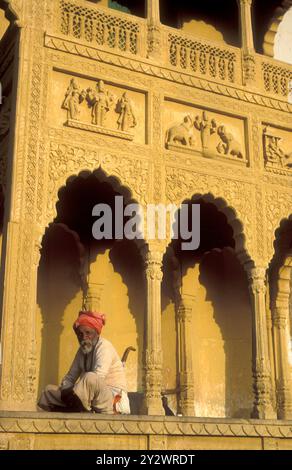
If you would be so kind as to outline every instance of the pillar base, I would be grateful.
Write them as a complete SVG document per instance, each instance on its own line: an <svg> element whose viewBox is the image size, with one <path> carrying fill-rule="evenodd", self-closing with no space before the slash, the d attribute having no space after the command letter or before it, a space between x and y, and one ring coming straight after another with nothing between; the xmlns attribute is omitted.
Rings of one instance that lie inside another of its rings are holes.
<svg viewBox="0 0 292 470"><path fill-rule="evenodd" d="M258 406L254 408L252 412L251 418L256 419L277 419L277 414L275 410L274 410L272 406Z"/></svg>
<svg viewBox="0 0 292 470"><path fill-rule="evenodd" d="M164 408L163 408L162 404L162 400L161 398L157 399L149 399L145 398L143 401L140 413L144 415L153 416L164 416L165 414Z"/></svg>
<svg viewBox="0 0 292 470"><path fill-rule="evenodd" d="M38 402L34 401L16 402L12 400L0 400L0 411L19 411L34 412L39 411L38 406L37 408L37 403Z"/></svg>

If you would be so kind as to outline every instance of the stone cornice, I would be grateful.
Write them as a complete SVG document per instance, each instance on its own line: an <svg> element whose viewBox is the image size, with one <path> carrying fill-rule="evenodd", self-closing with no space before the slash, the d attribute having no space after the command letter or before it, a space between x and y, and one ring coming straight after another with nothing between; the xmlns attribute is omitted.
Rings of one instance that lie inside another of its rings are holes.
<svg viewBox="0 0 292 470"><path fill-rule="evenodd" d="M48 413L0 412L0 433L17 433L76 434L88 434L151 435L204 436L258 437L292 438L292 421L269 421L236 419L164 417L134 416L101 416L88 414L68 414Z"/></svg>
<svg viewBox="0 0 292 470"><path fill-rule="evenodd" d="M52 49L88 58L113 65L121 67L137 72L168 80L214 93L253 104L278 110L289 113L292 113L292 107L289 103L265 96L259 93L247 91L244 87L233 87L220 84L193 76L186 73L176 71L170 68L162 67L153 64L149 61L130 58L121 56L113 53L105 52L97 48L94 48L87 45L60 37L47 34L45 36L45 46Z"/></svg>

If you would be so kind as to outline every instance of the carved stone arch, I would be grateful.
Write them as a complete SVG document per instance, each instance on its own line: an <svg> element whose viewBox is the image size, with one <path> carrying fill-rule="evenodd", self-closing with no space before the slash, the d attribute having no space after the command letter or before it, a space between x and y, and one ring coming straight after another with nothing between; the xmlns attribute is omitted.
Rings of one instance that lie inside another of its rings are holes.
<svg viewBox="0 0 292 470"><path fill-rule="evenodd" d="M281 297L281 294L286 294L290 295L291 289L291 284L292 264L292 249L287 255L284 260L284 264L280 267L279 271L277 295L278 298ZM277 300L276 298L276 302L277 304Z"/></svg>
<svg viewBox="0 0 292 470"><path fill-rule="evenodd" d="M271 258L269 268L270 296L272 309L275 305L275 303L278 296L279 290L285 281L290 265L289 257L292 252L292 214L288 218L282 219L276 231L275 229L273 246L274 248L273 255Z"/></svg>
<svg viewBox="0 0 292 470"><path fill-rule="evenodd" d="M204 202L213 204L218 210L220 212L224 214L227 220L227 222L233 230L233 236L235 244L234 250L241 264L252 263L252 258L247 249L246 244L246 237L244 231L244 225L237 213L235 209L227 202L225 198L220 197L216 197L213 193L196 193L190 198L184 200L183 203L186 204L195 203L199 200L203 200Z"/></svg>
<svg viewBox="0 0 292 470"><path fill-rule="evenodd" d="M47 210L45 216L45 224L50 223L56 216L56 204L58 200L58 194L61 188L66 186L67 180L74 178L83 173L86 174L96 173L101 179L103 174L113 186L114 190L117 184L122 193L128 192L134 200L144 206L146 205L148 197L150 184L150 175L149 162L145 161L131 159L125 156L121 158L117 155L107 154L99 154L91 149L76 147L70 147L69 145L53 143L51 147L50 157L49 180L49 184L47 200Z"/></svg>
<svg viewBox="0 0 292 470"><path fill-rule="evenodd" d="M129 184L123 183L121 176L110 172L105 171L100 165L97 169L83 169L77 173L71 174L65 180L64 184L60 185L56 191L54 197L54 204L51 211L48 211L46 219L45 226L47 227L56 219L58 211L57 206L59 199L60 193L68 187L68 185L78 178L86 179L88 176L93 175L95 176L98 182L105 182L109 183L113 190L122 195L126 204L135 203L141 203L137 197L138 195L132 189ZM139 250L145 245L145 241L141 239L133 240L137 246Z"/></svg>
<svg viewBox="0 0 292 470"><path fill-rule="evenodd" d="M274 233L273 248L274 246L274 255L271 261L271 265L276 262L278 269L285 264L284 263L287 254L292 246L292 214L286 218L283 218Z"/></svg>
<svg viewBox="0 0 292 470"><path fill-rule="evenodd" d="M264 37L263 47L263 51L266 56L274 57L274 50L276 34L277 34L279 26L288 10L292 7L292 0L283 0L282 4L275 9L274 14L270 22L269 28Z"/></svg>

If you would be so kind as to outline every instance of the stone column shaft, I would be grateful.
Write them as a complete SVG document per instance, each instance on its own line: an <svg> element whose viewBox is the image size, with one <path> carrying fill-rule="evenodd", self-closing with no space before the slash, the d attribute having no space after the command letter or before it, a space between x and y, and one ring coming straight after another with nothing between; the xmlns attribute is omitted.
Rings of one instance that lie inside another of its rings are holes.
<svg viewBox="0 0 292 470"><path fill-rule="evenodd" d="M147 16L148 20L150 20L156 23L159 23L160 21L160 0L147 0Z"/></svg>
<svg viewBox="0 0 292 470"><path fill-rule="evenodd" d="M241 43L242 47L246 53L254 53L254 45L253 30L252 25L251 10L252 0L240 0L240 12L241 34Z"/></svg>
<svg viewBox="0 0 292 470"><path fill-rule="evenodd" d="M193 300L182 296L177 311L178 333L179 374L179 412L186 416L194 416L194 382L192 358L192 350L191 345L192 341L191 328L191 324L193 304Z"/></svg>
<svg viewBox="0 0 292 470"><path fill-rule="evenodd" d="M158 251L148 251L145 256L146 287L147 291L146 308L146 335L145 368L145 391L143 407L143 413L150 415L164 415L164 411L162 405L161 393L162 389L162 354L161 331L161 287L162 273L161 269L162 265L162 253Z"/></svg>
<svg viewBox="0 0 292 470"><path fill-rule="evenodd" d="M239 0L240 9L241 37L242 57L243 79L243 84L254 87L256 80L256 60L255 55L253 34L251 14L251 10L252 0Z"/></svg>
<svg viewBox="0 0 292 470"><path fill-rule="evenodd" d="M266 289L265 276L266 269L261 267L252 268L248 271L251 300L253 315L253 368L254 386L255 398L253 414L253 418L264 419L271 419L275 418L275 412L273 409L271 395L271 371L268 350L268 343L267 330L265 300Z"/></svg>

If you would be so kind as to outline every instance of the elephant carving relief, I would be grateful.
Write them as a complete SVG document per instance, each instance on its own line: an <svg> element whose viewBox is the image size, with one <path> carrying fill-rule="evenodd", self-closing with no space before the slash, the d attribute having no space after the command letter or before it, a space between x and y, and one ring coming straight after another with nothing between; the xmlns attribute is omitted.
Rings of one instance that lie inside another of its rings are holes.
<svg viewBox="0 0 292 470"><path fill-rule="evenodd" d="M194 126L194 121L190 115L184 117L182 124L177 125L172 127L167 131L167 135L166 139L167 145L179 144L185 146L192 147L195 145Z"/></svg>
<svg viewBox="0 0 292 470"><path fill-rule="evenodd" d="M227 132L226 126L222 125L223 126L219 126L217 132L221 140L217 147L217 151L221 154L227 155L231 155L240 158L238 159L243 159L243 156L240 144L235 139L231 132Z"/></svg>

